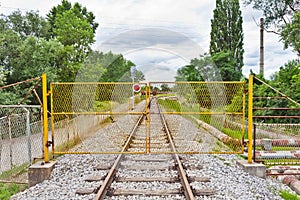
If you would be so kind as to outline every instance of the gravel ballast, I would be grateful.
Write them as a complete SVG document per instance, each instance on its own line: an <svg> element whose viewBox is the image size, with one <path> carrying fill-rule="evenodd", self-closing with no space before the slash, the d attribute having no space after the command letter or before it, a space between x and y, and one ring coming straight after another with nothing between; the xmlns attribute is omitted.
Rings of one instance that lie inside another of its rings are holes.
<svg viewBox="0 0 300 200"><path fill-rule="evenodd" d="M198 199L255 200L259 199L264 200L275 200L283 199L279 196L279 192L285 190L294 193L289 187L272 178L263 179L250 175L239 168L235 164L239 157L235 155L181 155L186 165L193 166L200 166L202 167L186 171L189 176L206 177L210 177L210 182L192 182L191 184L194 189L200 189L207 188L216 190L216 194L211 196L200 196L195 199ZM84 181L92 175L97 176L104 176L108 170L95 170L100 163L109 163L117 156L113 155L64 155L57 158L57 163L49 179L13 196L11 199L16 200L47 200L70 199L74 200L89 199L93 199L96 194L84 195L84 196L76 194L76 191L81 188L95 188L98 183ZM180 121L180 128L172 127L170 128L181 130L176 136L182 138L186 138L185 143L191 141L192 145L186 149L195 148L206 149L221 148L216 143L216 138L204 132L191 122L181 117L176 116L176 122ZM107 127L98 131L95 136L85 141L83 145L76 147L76 151L80 151L80 148L87 148L92 146L94 151L103 150L104 146L101 142L101 135L106 134L112 129ZM131 124L123 122L133 121L131 116L122 116L115 121L111 126L119 127L119 132L127 133L132 127L123 127ZM183 199L179 194L173 196L157 197L135 196L125 197L119 196L118 198L114 197L111 199ZM154 190L156 186L153 183L141 182L145 190ZM203 141L201 145L194 144L199 138ZM116 142L112 141L109 146L110 150ZM132 170L133 176L140 173ZM163 173L163 171L154 174ZM148 175L153 177L153 174ZM124 186L120 185L120 188Z"/></svg>

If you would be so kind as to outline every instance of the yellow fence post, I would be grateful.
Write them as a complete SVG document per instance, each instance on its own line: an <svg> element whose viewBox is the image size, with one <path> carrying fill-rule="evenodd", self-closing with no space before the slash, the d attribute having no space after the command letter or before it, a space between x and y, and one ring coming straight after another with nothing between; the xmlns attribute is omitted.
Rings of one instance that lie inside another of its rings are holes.
<svg viewBox="0 0 300 200"><path fill-rule="evenodd" d="M250 75L249 78L249 82L248 103L248 163L252 163L253 152L252 147L253 141L252 137L253 121L253 75Z"/></svg>
<svg viewBox="0 0 300 200"><path fill-rule="evenodd" d="M43 74L42 77L42 93L43 105L42 103L43 109L42 107L43 113L43 146L44 160L46 163L49 162L49 158L48 141L48 125L47 100L47 85L46 74Z"/></svg>
<svg viewBox="0 0 300 200"><path fill-rule="evenodd" d="M149 82L146 87L146 153L149 154L150 152L150 104L149 106L150 102L150 97L151 99L150 91L150 87Z"/></svg>

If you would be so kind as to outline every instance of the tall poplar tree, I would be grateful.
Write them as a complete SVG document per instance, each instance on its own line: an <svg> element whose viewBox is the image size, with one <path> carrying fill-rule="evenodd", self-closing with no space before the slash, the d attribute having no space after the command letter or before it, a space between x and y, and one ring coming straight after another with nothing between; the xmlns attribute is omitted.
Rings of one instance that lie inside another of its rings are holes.
<svg viewBox="0 0 300 200"><path fill-rule="evenodd" d="M244 36L242 26L243 22L240 9L239 0L216 0L216 7L213 13L213 18L211 21L211 31L210 35L211 37L209 50L213 60L219 69L223 80L226 81L240 80L242 76L243 58L244 51L243 46L243 38Z"/></svg>

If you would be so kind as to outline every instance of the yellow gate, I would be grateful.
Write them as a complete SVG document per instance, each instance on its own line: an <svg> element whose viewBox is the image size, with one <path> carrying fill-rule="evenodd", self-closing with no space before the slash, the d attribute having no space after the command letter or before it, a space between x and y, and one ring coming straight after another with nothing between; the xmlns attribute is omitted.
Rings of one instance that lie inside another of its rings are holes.
<svg viewBox="0 0 300 200"><path fill-rule="evenodd" d="M131 130L127 127L121 127L120 124L134 124L141 115L147 115L146 111L147 105L151 98L155 98L158 102L163 112L166 116L171 116L176 118L175 123L188 122L196 123L200 130L200 135L197 133L188 137L192 145L182 148L178 153L188 153L201 154L208 153L223 154L242 153L244 149L243 145L245 136L244 122L245 112L245 82L165 82L137 83L142 90L137 90L132 83L50 83L51 123L51 135L46 142L47 146L52 149L52 154L119 154ZM208 136L215 139L214 148L208 148L203 144ZM150 151L145 150L141 152L125 152L128 153L151 153L151 142L150 144ZM111 126L106 126L107 123L115 122L119 121L122 123L112 123ZM96 134L101 128L101 134ZM124 115L131 117L124 119ZM151 124L150 122L150 138L151 136ZM205 130L207 136L203 135ZM158 113L151 113L152 116Z"/></svg>
<svg viewBox="0 0 300 200"><path fill-rule="evenodd" d="M185 139L189 145L179 149L178 153L189 154L236 154L243 153L244 149L244 139L247 139L247 135L245 135L245 94L246 91L244 82L150 82L151 94L156 97L163 110L162 114L169 116L173 124L176 124L176 128L179 133L183 133L187 132ZM199 131L190 133L185 130L189 127L183 125L178 128L178 124L189 123L190 120L198 127Z"/></svg>

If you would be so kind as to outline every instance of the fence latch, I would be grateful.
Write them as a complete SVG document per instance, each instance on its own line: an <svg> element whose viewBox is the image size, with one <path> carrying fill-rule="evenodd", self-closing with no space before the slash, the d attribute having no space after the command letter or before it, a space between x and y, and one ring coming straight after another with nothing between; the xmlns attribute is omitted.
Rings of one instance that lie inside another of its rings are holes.
<svg viewBox="0 0 300 200"><path fill-rule="evenodd" d="M50 147L53 143L52 141L47 141L46 146L46 147Z"/></svg>

